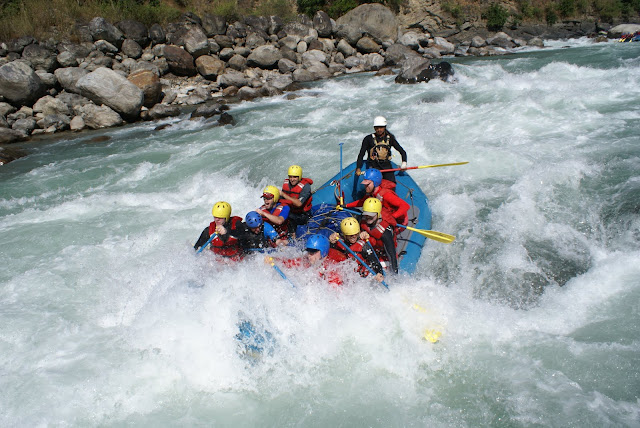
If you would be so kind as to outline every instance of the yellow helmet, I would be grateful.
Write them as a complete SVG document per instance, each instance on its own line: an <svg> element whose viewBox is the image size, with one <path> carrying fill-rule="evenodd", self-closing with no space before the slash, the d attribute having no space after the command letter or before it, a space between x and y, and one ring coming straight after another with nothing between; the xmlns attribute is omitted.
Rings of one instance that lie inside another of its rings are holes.
<svg viewBox="0 0 640 428"><path fill-rule="evenodd" d="M274 202L278 202L278 201L280 197L280 192L278 188L272 185L269 185L264 188L262 197L268 196L269 197L273 196L274 200Z"/></svg>
<svg viewBox="0 0 640 428"><path fill-rule="evenodd" d="M212 209L212 215L217 218L225 218L227 222L228 221L229 221L231 214L231 206L228 202L220 201L215 204Z"/></svg>
<svg viewBox="0 0 640 428"><path fill-rule="evenodd" d="M369 198L364 201L363 206L363 212L367 212L376 213L380 216L382 209L382 204L380 200L376 198Z"/></svg>
<svg viewBox="0 0 640 428"><path fill-rule="evenodd" d="M357 220L353 217L349 217L342 220L340 225L341 231L345 236L357 235L360 231L360 226Z"/></svg>
<svg viewBox="0 0 640 428"><path fill-rule="evenodd" d="M302 169L300 166L296 165L293 165L289 167L288 171L288 175L291 176L296 176L300 178L302 178Z"/></svg>

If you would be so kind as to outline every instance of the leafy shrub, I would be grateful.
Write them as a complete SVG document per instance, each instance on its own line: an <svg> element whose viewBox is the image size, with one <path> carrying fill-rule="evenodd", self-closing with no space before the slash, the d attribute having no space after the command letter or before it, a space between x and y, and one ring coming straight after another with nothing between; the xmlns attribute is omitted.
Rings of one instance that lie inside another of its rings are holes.
<svg viewBox="0 0 640 428"><path fill-rule="evenodd" d="M500 5L496 3L492 3L488 8L483 16L487 22L487 28L491 31L500 31L504 26L508 18L508 13L506 9Z"/></svg>
<svg viewBox="0 0 640 428"><path fill-rule="evenodd" d="M327 12L329 16L335 19L343 15L347 12L353 9L359 5L355 0L337 0L332 3Z"/></svg>
<svg viewBox="0 0 640 428"><path fill-rule="evenodd" d="M558 22L558 16L555 9L554 6L550 4L546 6L545 11L545 20L546 18L547 25L551 26Z"/></svg>
<svg viewBox="0 0 640 428"><path fill-rule="evenodd" d="M561 17L569 17L574 15L575 13L575 9L576 9L574 0L562 0L558 3L557 10L558 12Z"/></svg>
<svg viewBox="0 0 640 428"><path fill-rule="evenodd" d="M298 11L311 17L318 11L323 9L326 4L325 0L297 0Z"/></svg>

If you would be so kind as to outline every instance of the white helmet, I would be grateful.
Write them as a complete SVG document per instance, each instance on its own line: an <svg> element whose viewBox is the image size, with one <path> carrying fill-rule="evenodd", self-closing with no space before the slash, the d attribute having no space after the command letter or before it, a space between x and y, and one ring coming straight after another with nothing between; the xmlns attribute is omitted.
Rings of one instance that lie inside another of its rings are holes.
<svg viewBox="0 0 640 428"><path fill-rule="evenodd" d="M386 117L379 116L377 117L375 117L373 126L376 127L385 127L387 126L387 122L385 118Z"/></svg>

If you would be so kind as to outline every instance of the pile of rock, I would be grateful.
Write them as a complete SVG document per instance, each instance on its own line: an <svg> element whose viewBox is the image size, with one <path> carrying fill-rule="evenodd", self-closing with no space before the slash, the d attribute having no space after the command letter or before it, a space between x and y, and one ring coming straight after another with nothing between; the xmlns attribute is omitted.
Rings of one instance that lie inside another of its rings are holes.
<svg viewBox="0 0 640 428"><path fill-rule="evenodd" d="M312 19L300 17L298 21L284 24L278 17L248 17L228 25L223 17L206 15L202 18L190 13L163 28L156 24L149 29L139 22L128 20L112 24L98 17L76 30L81 42L39 42L28 36L0 45L0 143L19 141L34 135L61 131L104 128L138 120L152 120L181 114L183 106L202 104L214 100L243 99L279 94L295 87L297 83L323 79L342 74L397 67L402 71L397 81L407 83L449 77L429 70L431 59L449 55L500 55L528 42L500 33L486 39L478 37L455 44L442 37L433 37L423 29L404 29L389 9L379 4L364 4L335 21L322 11ZM210 109L212 115L223 115L221 108ZM232 118L224 117L221 123L233 123ZM535 39L528 44L543 44Z"/></svg>

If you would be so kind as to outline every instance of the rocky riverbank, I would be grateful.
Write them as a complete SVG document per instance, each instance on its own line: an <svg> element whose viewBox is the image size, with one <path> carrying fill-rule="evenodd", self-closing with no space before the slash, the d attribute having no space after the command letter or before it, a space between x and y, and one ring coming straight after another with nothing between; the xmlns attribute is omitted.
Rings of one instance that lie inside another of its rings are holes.
<svg viewBox="0 0 640 428"><path fill-rule="evenodd" d="M123 21L113 24L99 17L76 29L78 42L38 41L28 36L0 44L0 144L16 143L37 135L113 127L140 120L153 120L180 115L188 106L197 106L190 117L214 118L219 125L233 124L234 120L226 105L235 101L275 95L298 88L303 83L349 73L372 71L397 74L396 81L400 83L414 83L436 78L447 79L454 71L444 66L435 67L430 61L441 62L443 57L501 55L523 46L544 46L543 39L577 37L596 33L600 29L594 24L572 22L553 27L522 27L512 32L489 33L484 29L470 24L455 28L427 19L409 26L381 4L364 4L334 21L325 12L318 12L312 20L302 16L297 22L284 23L277 17L246 17L230 24L219 16L184 14L180 21L162 27L156 24L149 28L137 21ZM0 145L0 164L10 161L24 151L3 149Z"/></svg>

